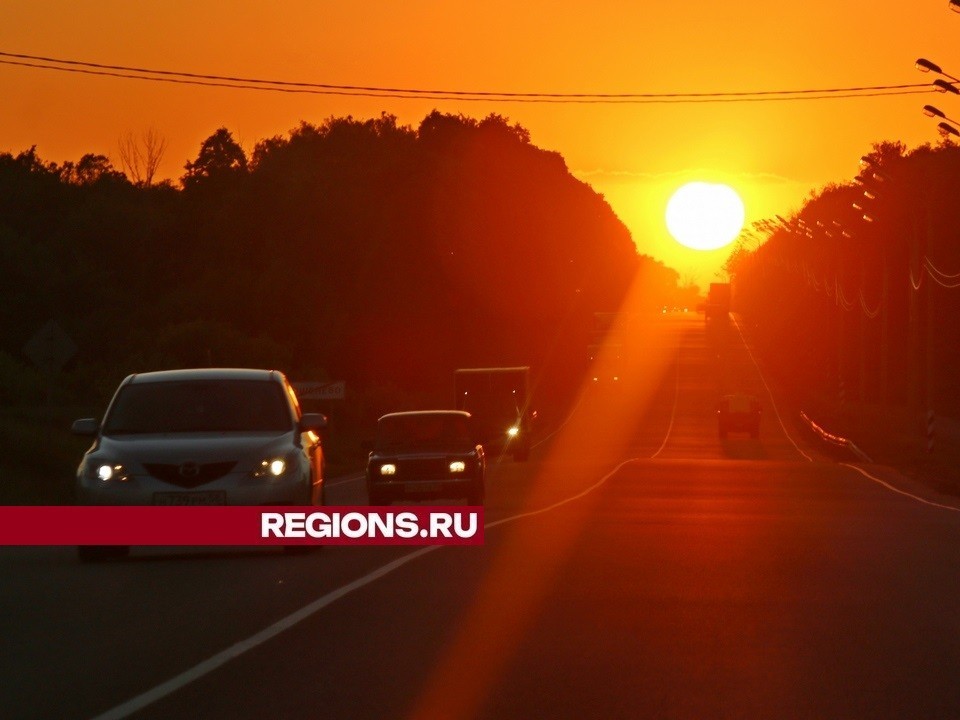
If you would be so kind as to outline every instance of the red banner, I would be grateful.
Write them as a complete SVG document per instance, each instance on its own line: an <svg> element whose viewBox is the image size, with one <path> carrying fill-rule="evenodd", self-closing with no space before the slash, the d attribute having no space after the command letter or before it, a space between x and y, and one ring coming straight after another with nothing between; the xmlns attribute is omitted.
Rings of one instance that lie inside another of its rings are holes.
<svg viewBox="0 0 960 720"><path fill-rule="evenodd" d="M96 506L0 506L0 545L110 545L179 546L320 545L477 545L483 543L483 507L445 507L299 507L222 506L216 507Z"/></svg>

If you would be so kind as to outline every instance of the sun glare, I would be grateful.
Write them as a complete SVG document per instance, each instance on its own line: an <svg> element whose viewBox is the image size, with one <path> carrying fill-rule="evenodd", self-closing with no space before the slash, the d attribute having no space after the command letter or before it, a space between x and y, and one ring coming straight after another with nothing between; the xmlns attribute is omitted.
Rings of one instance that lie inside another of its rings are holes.
<svg viewBox="0 0 960 720"><path fill-rule="evenodd" d="M702 182L691 182L682 186L671 196L666 208L666 222L669 232L681 245L698 250L713 250L726 246L738 236L744 224L745 212L743 202L735 190L728 185Z"/></svg>

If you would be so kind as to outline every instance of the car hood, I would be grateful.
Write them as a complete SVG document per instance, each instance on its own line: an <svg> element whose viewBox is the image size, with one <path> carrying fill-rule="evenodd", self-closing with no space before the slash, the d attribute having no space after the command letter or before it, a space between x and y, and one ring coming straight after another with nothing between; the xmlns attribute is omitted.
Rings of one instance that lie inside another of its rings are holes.
<svg viewBox="0 0 960 720"><path fill-rule="evenodd" d="M293 448L293 433L192 433L188 434L163 434L102 436L95 454L116 462L137 463L166 463L238 461L254 457L282 454Z"/></svg>
<svg viewBox="0 0 960 720"><path fill-rule="evenodd" d="M455 457L463 457L476 455L476 451L473 447L466 449L438 450L423 451L425 450L406 450L402 449L392 450L374 450L370 455L371 460L386 459L396 459L398 458L416 460L417 459L433 459Z"/></svg>

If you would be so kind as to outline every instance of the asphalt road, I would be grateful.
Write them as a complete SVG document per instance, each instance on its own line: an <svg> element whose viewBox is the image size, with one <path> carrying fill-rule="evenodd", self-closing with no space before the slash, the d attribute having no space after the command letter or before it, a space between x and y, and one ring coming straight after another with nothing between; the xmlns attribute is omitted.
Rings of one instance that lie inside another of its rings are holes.
<svg viewBox="0 0 960 720"><path fill-rule="evenodd" d="M535 450L528 464L504 460L491 469L484 547L418 549L331 547L307 556L288 556L266 549L218 551L136 549L127 562L79 565L71 548L0 549L0 716L7 718L542 718L957 718L960 709L960 513L884 467L837 465L808 445L768 388L735 326L715 337L695 314L667 314L639 329L628 372L617 381L590 382L570 419ZM714 408L720 393L754 392L764 405L761 437L718 440ZM345 477L329 490L334 504L362 504L362 484Z"/></svg>

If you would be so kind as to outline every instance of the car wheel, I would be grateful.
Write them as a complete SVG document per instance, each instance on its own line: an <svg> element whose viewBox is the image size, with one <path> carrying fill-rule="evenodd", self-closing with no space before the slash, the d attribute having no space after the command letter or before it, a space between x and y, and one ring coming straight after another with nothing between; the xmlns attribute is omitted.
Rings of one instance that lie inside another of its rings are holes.
<svg viewBox="0 0 960 720"><path fill-rule="evenodd" d="M77 550L77 554L80 561L86 563L121 559L129 555L129 546L78 546Z"/></svg>

